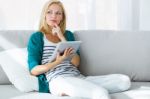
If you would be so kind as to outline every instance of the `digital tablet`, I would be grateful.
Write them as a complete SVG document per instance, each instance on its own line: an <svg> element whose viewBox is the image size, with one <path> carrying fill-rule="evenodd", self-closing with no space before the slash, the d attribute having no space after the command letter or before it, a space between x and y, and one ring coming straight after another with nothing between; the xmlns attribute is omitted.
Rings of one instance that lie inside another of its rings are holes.
<svg viewBox="0 0 150 99"><path fill-rule="evenodd" d="M73 48L75 52L79 49L81 42L82 41L69 41L65 42L60 42L57 47L56 50L61 53L63 53L66 48Z"/></svg>
<svg viewBox="0 0 150 99"><path fill-rule="evenodd" d="M62 53L64 52L66 48L73 48L74 49L74 53L75 51L76 53L79 48L82 42L83 41L69 41L65 42L62 42L58 43L57 47L56 48L56 49L51 57L50 56L49 62L53 61L56 57L57 56L57 52Z"/></svg>

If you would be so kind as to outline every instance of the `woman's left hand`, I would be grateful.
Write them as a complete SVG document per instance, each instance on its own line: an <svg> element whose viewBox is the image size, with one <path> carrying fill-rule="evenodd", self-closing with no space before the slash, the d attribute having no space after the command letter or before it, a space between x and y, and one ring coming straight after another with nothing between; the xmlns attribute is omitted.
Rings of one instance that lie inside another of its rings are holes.
<svg viewBox="0 0 150 99"><path fill-rule="evenodd" d="M62 54L58 52L57 54L56 61L62 62L63 61L69 57L73 56L74 54L74 49L72 48L66 48L64 52Z"/></svg>

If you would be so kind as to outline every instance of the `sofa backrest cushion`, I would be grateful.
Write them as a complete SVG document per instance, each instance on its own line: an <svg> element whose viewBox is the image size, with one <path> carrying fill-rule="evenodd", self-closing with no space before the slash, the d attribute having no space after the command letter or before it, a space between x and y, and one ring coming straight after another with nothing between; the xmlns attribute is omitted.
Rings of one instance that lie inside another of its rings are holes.
<svg viewBox="0 0 150 99"><path fill-rule="evenodd" d="M9 30L7 31L3 30L5 31L0 31L0 52L8 49L17 48L22 48L27 46L27 43L29 38L31 34L32 33L35 31L31 30ZM0 84L11 84L9 80L8 79L8 78L4 72L0 64Z"/></svg>
<svg viewBox="0 0 150 99"><path fill-rule="evenodd" d="M83 74L88 75L102 75L116 73L120 73L129 75L133 81L150 81L150 76L149 78L150 72L149 73L150 67L150 37L150 32L148 31L131 32L129 31L112 31L92 30L88 30L86 31L77 31L74 33L77 40L79 40L83 41L81 45L80 51L81 57L81 64L80 69ZM0 51L13 48L18 48L26 47L28 40L30 36L34 31L30 30L11 30L7 31L0 31ZM0 84L5 84L10 83L8 79L3 71L1 67L0 68Z"/></svg>
<svg viewBox="0 0 150 99"><path fill-rule="evenodd" d="M82 44L80 50L81 60L81 64L80 69L83 74L88 75L101 75L117 73L125 74L129 76L133 81L150 81L150 76L149 78L150 72L150 32L142 31L137 32L123 31L106 31L94 30L90 30L88 31L76 31L75 34L76 39L82 41Z"/></svg>
<svg viewBox="0 0 150 99"><path fill-rule="evenodd" d="M0 85L3 84L10 84L10 82L8 78L2 68L0 64Z"/></svg>

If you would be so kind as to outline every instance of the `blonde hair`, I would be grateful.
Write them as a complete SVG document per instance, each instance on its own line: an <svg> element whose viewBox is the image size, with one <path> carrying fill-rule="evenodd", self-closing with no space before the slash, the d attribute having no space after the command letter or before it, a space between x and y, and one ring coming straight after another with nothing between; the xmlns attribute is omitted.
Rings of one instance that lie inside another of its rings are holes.
<svg viewBox="0 0 150 99"><path fill-rule="evenodd" d="M62 3L58 0L49 0L44 6L42 11L41 16L39 27L39 31L42 31L40 32L47 34L45 33L50 33L51 29L46 22L46 17L45 19L46 15L46 14L48 10L49 6L53 5L51 4L56 4L60 6L62 9L63 19L60 23L59 26L63 34L65 33L66 27L66 17L65 10Z"/></svg>

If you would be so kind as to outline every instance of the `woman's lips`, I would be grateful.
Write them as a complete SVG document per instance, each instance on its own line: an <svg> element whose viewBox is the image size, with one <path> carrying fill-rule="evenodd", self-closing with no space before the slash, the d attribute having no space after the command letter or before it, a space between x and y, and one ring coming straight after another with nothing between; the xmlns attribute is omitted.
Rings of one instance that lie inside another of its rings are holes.
<svg viewBox="0 0 150 99"><path fill-rule="evenodd" d="M54 20L50 20L55 23L58 21Z"/></svg>

